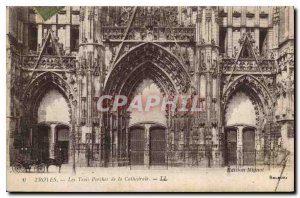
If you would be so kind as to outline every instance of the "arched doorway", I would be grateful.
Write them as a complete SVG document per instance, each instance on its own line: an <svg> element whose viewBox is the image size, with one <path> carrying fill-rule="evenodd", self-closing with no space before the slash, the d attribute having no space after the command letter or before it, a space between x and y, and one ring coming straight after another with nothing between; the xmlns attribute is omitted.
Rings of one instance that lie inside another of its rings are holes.
<svg viewBox="0 0 300 198"><path fill-rule="evenodd" d="M255 103L246 92L242 90L237 90L232 96L228 102L226 107L225 120L225 162L228 166L233 165L254 165L256 160L256 149L255 141L257 126L257 114L259 113L255 104Z"/></svg>
<svg viewBox="0 0 300 198"><path fill-rule="evenodd" d="M42 132L40 125L48 125L48 132L47 139L45 139L43 143L48 149L48 155L45 154L45 158L59 159L63 161L63 163L68 163L69 149L69 125L68 125L70 118L69 107L67 102L64 96L53 87L47 91L43 94L40 97L37 101L35 108L37 113L37 126L38 124L37 130L34 130L34 136L40 136ZM35 144L40 144L39 142L35 142Z"/></svg>
<svg viewBox="0 0 300 198"><path fill-rule="evenodd" d="M165 154L166 146L165 133L165 129L159 125L166 125L166 112L161 110L161 106L163 94L159 88L153 80L146 77L137 87L134 92L134 97L141 97L142 104L142 108L140 110L136 109L130 109L130 120L129 122L130 126L134 126L130 131L130 154L131 158L130 165L147 165L145 166L165 165ZM157 97L161 99L161 100L157 105L152 107L148 110L146 109L147 103L151 97Z"/></svg>
<svg viewBox="0 0 300 198"><path fill-rule="evenodd" d="M67 83L57 75L51 72L47 72L42 74L32 81L28 87L26 93L23 97L24 105L28 110L25 115L28 116L28 122L30 127L29 132L26 138L31 146L31 155L32 159L37 159L47 160L50 158L59 158L63 156L63 162L68 164L70 148L69 150L70 143L66 144L67 139L69 142L70 133L72 109L69 101L69 97L73 98ZM43 152L39 151L42 147Z"/></svg>
<svg viewBox="0 0 300 198"><path fill-rule="evenodd" d="M148 88L158 90L158 96L173 96L177 94L189 94L191 79L186 69L176 57L167 49L152 43L143 43L133 48L123 55L118 60L110 69L105 80L103 94L112 96L119 95L124 95L131 99L138 95L137 91L142 87L147 89L147 85L144 86L146 81L150 84ZM139 156L132 153L133 146L130 137L142 138L142 135L132 128L134 126L140 126L144 127L145 131L144 141L148 142L144 145L139 145L145 149L144 151L149 154L139 155L144 157L144 165L149 165L152 159L152 165L157 164L165 164L167 159L162 157L155 158L151 158L150 153L150 146L151 132L149 123L155 123L164 126L164 137L167 136L167 124L169 116L167 112L156 112L156 114L152 112L148 115L142 112L135 112L122 108L115 112L111 111L103 113L105 133L105 143L107 146L107 161L113 165L121 160L127 161L129 165L134 163L141 164L143 160L141 156L135 163L133 156ZM160 149L154 145L160 137L158 132L154 132L160 130L153 128L153 140L151 148ZM165 137L163 141L167 145L167 140ZM157 154L154 156L161 156L156 149ZM167 151L167 146L163 148ZM155 153L151 151L153 157ZM166 153L166 151L161 151L162 153Z"/></svg>
<svg viewBox="0 0 300 198"><path fill-rule="evenodd" d="M228 152L226 142L226 133L233 128L236 128L237 138L237 165L245 165L264 164L270 156L269 150L272 142L270 137L272 132L269 127L273 122L273 114L271 108L274 103L274 100L268 89L257 76L248 74L246 75L241 75L235 78L235 80L228 84L223 91L224 112L223 119L225 137L224 146L224 159L225 163L229 160L226 160Z"/></svg>

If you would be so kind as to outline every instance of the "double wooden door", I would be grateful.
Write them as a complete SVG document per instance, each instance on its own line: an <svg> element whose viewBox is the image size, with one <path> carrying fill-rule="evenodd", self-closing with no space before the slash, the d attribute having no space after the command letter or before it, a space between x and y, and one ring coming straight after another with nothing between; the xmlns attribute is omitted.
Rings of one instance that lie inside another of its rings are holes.
<svg viewBox="0 0 300 198"><path fill-rule="evenodd" d="M137 128L132 128L130 131L130 164L133 165L148 165L145 162L145 154L146 156L148 152L149 154L149 164L150 166L161 165L165 165L166 163L166 146L165 129L161 127L156 127L150 128L149 135L149 137L146 136L146 133L145 128L141 127L135 127ZM149 150L144 147L147 143L149 146Z"/></svg>

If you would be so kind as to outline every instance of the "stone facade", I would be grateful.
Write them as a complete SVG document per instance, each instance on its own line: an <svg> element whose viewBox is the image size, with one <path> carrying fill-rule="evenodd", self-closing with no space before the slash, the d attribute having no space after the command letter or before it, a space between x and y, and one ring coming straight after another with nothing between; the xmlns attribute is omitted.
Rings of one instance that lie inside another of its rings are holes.
<svg viewBox="0 0 300 198"><path fill-rule="evenodd" d="M78 166L126 166L141 165L149 167L153 165L180 166L218 167L228 165L268 165L281 163L286 152L293 156L294 132L294 9L290 7L66 7L47 21L43 21L32 7L7 7L7 132L10 161L14 162L19 157L43 159L61 157L65 162ZM122 109L115 112L100 113L97 109L97 102L100 96L107 94L134 96L137 88L146 78L155 84L162 95L172 96L182 94L190 96L200 95L199 103L202 109L199 113L165 112L165 123L148 121L131 124L132 113Z"/></svg>

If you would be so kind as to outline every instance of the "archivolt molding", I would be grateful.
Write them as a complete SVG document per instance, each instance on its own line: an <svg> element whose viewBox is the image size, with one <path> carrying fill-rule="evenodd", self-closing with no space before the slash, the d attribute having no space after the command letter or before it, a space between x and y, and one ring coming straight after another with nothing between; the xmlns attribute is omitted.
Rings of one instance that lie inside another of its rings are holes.
<svg viewBox="0 0 300 198"><path fill-rule="evenodd" d="M175 85L170 81L165 81L164 77L162 76L152 68L156 66L146 66L141 68L141 70L135 70L138 72L136 72L129 78L125 79L119 91L119 94L126 94L124 95L132 94L138 86L144 79L149 78L154 81L160 90L161 94L169 94L169 95L176 92L174 88Z"/></svg>
<svg viewBox="0 0 300 198"><path fill-rule="evenodd" d="M56 74L52 72L45 72L37 77L34 81L31 82L24 93L22 98L24 107L27 113L28 112L29 113L29 117L30 119L35 117L36 111L42 98L50 89L54 89L60 92L66 100L67 104L68 104L70 116L70 121L72 118L72 107L76 102L74 95L71 90L70 87L66 81Z"/></svg>
<svg viewBox="0 0 300 198"><path fill-rule="evenodd" d="M224 90L223 95L224 114L223 114L225 117L227 105L233 95L238 91L242 91L246 94L248 95L254 106L256 117L257 126L261 126L263 119L261 119L263 115L264 117L269 116L271 112L271 108L273 104L273 99L268 91L265 86L258 81L254 76L248 75L243 75L241 76L240 76L230 84L226 90Z"/></svg>
<svg viewBox="0 0 300 198"><path fill-rule="evenodd" d="M160 46L152 43L145 43L138 46L131 50L127 54L122 56L117 62L115 66L111 69L106 78L105 85L105 92L109 94L118 92L122 86L124 79L131 78L135 70L142 69L141 64L143 67L151 65L151 70L155 76L159 76L162 81L167 82L172 82L173 86L175 86L176 92L182 93L186 93L189 91L191 79L186 69L177 58L168 51ZM147 62L151 64L143 64ZM172 89L170 86L168 89Z"/></svg>
<svg viewBox="0 0 300 198"><path fill-rule="evenodd" d="M238 77L227 87L227 88L223 90L223 100L225 104L227 100L228 101L229 96L238 88L242 86L246 86L249 88L254 91L258 98L260 95L263 99L264 97L264 102L269 105L273 104L273 99L267 88L255 77L251 75L243 75Z"/></svg>

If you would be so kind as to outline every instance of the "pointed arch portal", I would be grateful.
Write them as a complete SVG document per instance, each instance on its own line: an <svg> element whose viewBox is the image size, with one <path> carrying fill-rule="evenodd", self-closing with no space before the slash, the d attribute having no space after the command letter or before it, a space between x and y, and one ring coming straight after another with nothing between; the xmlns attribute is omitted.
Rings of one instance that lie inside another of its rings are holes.
<svg viewBox="0 0 300 198"><path fill-rule="evenodd" d="M180 61L170 52L166 49L154 43L143 43L134 48L122 56L110 70L105 81L104 90L104 95L124 95L133 98L140 86L147 79L151 81L159 90L160 94L168 96L179 94L186 94L190 92L190 85L191 79L186 69ZM135 115L122 109L115 113L104 113L104 123L106 131L106 135L109 136L106 143L110 148L110 156L107 157L113 164L114 158L126 159L132 165L162 165L166 163L165 155L167 142L165 138L167 134L167 128L152 128L155 126L145 124L151 122L160 122L160 124L166 125L166 121L158 120L145 120L139 124L146 125L142 130L141 127L132 128L128 131L131 118ZM138 145L144 148L139 151L134 150ZM161 143L162 148L156 146ZM144 132L145 127L150 127ZM141 142L145 142L142 146ZM148 155L143 154L148 153Z"/></svg>
<svg viewBox="0 0 300 198"><path fill-rule="evenodd" d="M272 104L269 92L265 88L254 76L248 75L239 76L234 82L231 83L229 87L224 93L224 114L223 121L225 128L225 163L228 165L254 165L256 162L256 150L258 142L256 140L262 133L263 124L267 118L268 106Z"/></svg>
<svg viewBox="0 0 300 198"><path fill-rule="evenodd" d="M28 125L30 128L29 141L32 148L31 155L32 159L37 159L41 161L46 162L49 158L62 160L63 163L68 163L69 159L70 145L70 134L71 128L72 110L70 100L74 97L71 93L69 85L57 74L50 72L45 72L32 81L27 88L23 99L24 105L27 110Z"/></svg>

